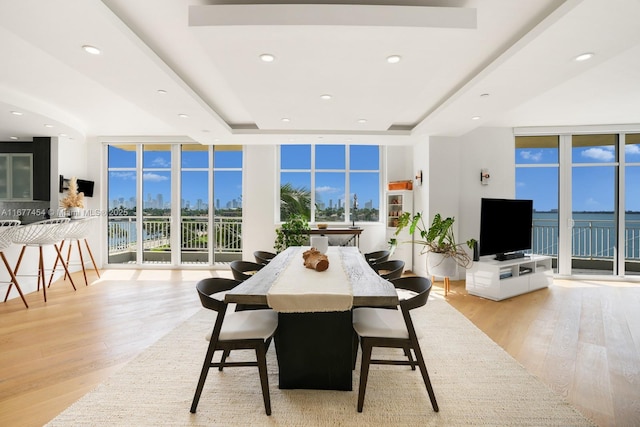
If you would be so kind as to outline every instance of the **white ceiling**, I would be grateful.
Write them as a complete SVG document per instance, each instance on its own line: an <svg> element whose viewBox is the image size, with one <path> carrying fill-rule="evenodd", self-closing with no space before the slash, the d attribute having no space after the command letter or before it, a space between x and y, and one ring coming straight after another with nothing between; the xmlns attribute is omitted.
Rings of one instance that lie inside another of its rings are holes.
<svg viewBox="0 0 640 427"><path fill-rule="evenodd" d="M0 141L64 134L80 141L93 136L158 136L187 137L203 143L324 142L410 143L415 135L459 136L481 126L527 127L532 126L640 124L640 0L463 0L351 1L297 2L174 0L0 0ZM95 45L103 52L96 56L83 52L82 45ZM596 53L590 61L577 62L572 59L583 52ZM258 58L263 52L275 55L275 61L266 64ZM402 56L396 65L385 62L389 55ZM329 101L320 99L323 94L333 95Z"/></svg>

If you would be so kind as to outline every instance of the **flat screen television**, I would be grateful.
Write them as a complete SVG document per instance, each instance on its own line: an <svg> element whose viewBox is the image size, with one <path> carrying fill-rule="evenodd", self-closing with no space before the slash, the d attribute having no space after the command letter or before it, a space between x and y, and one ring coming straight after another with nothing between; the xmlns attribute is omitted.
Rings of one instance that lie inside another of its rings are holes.
<svg viewBox="0 0 640 427"><path fill-rule="evenodd" d="M497 260L515 259L524 256L523 252L532 249L532 232L533 200L481 198L481 213L479 243L479 256L495 255Z"/></svg>
<svg viewBox="0 0 640 427"><path fill-rule="evenodd" d="M78 192L83 192L85 197L93 197L94 187L94 181L84 180L78 179L76 180L78 187Z"/></svg>

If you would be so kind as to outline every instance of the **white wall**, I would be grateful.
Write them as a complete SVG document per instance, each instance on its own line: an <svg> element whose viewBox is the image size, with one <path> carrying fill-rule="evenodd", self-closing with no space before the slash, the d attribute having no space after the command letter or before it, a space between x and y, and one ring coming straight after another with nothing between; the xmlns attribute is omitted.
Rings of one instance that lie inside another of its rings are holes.
<svg viewBox="0 0 640 427"><path fill-rule="evenodd" d="M480 198L515 198L515 139L511 128L480 128L458 139L461 147L459 158L461 166L460 173L460 185L458 225L458 240L463 241L472 238L478 239L479 235L480 215ZM491 177L487 186L480 183L480 171L484 168L488 168Z"/></svg>
<svg viewBox="0 0 640 427"><path fill-rule="evenodd" d="M275 145L250 145L244 147L243 180L243 260L254 260L253 252L257 250L274 251L273 247L276 236L275 230L276 226L275 220L277 211L277 206L275 197L277 182L276 167L277 151Z"/></svg>
<svg viewBox="0 0 640 427"><path fill-rule="evenodd" d="M510 198L515 196L514 139L512 128L480 128L460 137L431 137L420 140L414 147L414 169L422 168L425 178L423 187L414 192L414 209L423 213L427 227L435 214L440 213L443 217L454 216L456 221L454 231L458 243L479 237L480 201L481 197L499 197ZM425 255L420 256L420 247L416 246L414 250L414 273L427 275ZM480 171L483 167L489 169L491 176L488 186L480 183ZM456 279L464 278L464 270L459 269Z"/></svg>

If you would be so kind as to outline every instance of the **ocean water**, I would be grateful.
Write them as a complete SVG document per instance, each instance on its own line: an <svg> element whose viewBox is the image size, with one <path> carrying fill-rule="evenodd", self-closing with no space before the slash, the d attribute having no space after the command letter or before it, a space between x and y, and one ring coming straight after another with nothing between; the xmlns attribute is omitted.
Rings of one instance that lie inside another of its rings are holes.
<svg viewBox="0 0 640 427"><path fill-rule="evenodd" d="M572 217L574 221L572 235L572 255L578 257L601 258L611 258L615 255L616 241L616 229L615 214L611 212L574 212ZM533 253L557 255L558 251L558 212L533 212ZM625 231L622 237L620 246L624 247L627 259L640 259L640 212L626 212L625 217Z"/></svg>

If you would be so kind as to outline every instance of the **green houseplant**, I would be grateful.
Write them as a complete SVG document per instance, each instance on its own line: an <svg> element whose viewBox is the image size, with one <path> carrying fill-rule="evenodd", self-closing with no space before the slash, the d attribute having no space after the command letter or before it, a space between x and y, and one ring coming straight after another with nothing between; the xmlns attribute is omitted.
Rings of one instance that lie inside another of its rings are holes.
<svg viewBox="0 0 640 427"><path fill-rule="evenodd" d="M465 242L460 244L456 242L453 227L455 217L447 217L444 220L440 214L436 214L433 219L431 225L427 228L420 211L412 216L409 212L404 212L398 219L398 224L395 233L396 237L404 228L409 227L409 234L413 236L417 231L420 237L409 242L422 245L421 254L440 254L427 260L428 269L430 274L448 276L453 274L439 274L435 271L440 265L454 263L462 267L467 268L472 264L472 257L462 248L466 244L469 248L473 248L476 241L475 239L470 239Z"/></svg>
<svg viewBox="0 0 640 427"><path fill-rule="evenodd" d="M304 215L298 214L297 215L293 215L276 230L276 237L274 245L274 248L277 253L281 252L290 246L301 246L307 243L308 237L309 224L307 219Z"/></svg>

